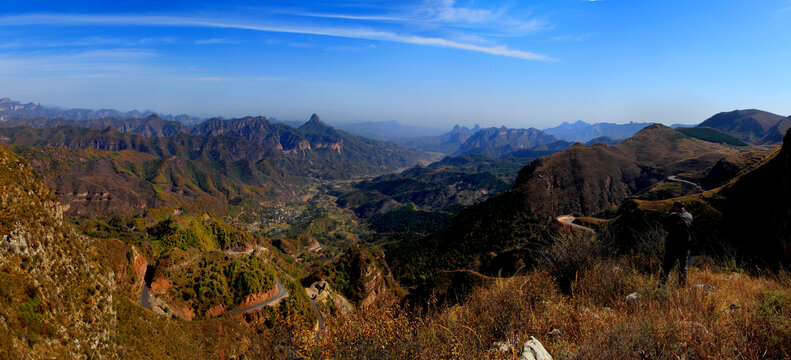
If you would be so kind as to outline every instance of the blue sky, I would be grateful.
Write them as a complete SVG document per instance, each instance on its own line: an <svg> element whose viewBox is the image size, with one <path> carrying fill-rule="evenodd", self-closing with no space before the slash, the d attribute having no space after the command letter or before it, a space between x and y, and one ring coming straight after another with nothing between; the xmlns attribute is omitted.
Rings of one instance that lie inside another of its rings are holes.
<svg viewBox="0 0 791 360"><path fill-rule="evenodd" d="M465 1L416 1L232 2L168 1L149 6L138 1L65 2L35 0L0 4L0 97L68 107L140 109L205 116L263 115L288 120L306 120L313 112L332 122L387 121L446 128L454 124L544 128L564 121L696 123L717 112L755 107L787 116L791 111L791 0L734 1L728 0L629 1L623 0Z"/></svg>

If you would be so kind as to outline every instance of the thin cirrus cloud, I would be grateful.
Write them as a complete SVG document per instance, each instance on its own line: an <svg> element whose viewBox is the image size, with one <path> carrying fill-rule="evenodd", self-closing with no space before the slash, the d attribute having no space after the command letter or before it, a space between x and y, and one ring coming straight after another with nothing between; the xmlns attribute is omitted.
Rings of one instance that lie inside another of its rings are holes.
<svg viewBox="0 0 791 360"><path fill-rule="evenodd" d="M84 15L62 14L36 14L0 17L0 26L51 25L106 25L194 27L234 29L267 32L301 34L383 41L427 46L451 48L527 60L550 61L555 60L547 55L500 46L479 45L457 41L439 37L431 37L397 33L389 31L361 28L354 28L323 26L303 26L268 24L217 20L201 18L170 16L132 15Z"/></svg>
<svg viewBox="0 0 791 360"><path fill-rule="evenodd" d="M71 47L117 46L131 47L145 45L153 45L163 43L175 43L176 39L168 37L164 38L137 38L135 39L127 38L86 37L85 38L67 41L43 41L39 39L26 39L22 38L0 43L0 49L44 48Z"/></svg>
<svg viewBox="0 0 791 360"><path fill-rule="evenodd" d="M480 29L496 30L501 35L525 34L544 29L549 25L546 21L531 17L527 13L517 17L508 7L503 6L496 10L480 8L457 7L454 0L441 0L437 1L427 1L418 6L407 8L402 8L395 12L380 14L363 15L335 13L293 12L284 11L285 14L307 17L398 23L407 25L412 24L432 25L436 27L474 27Z"/></svg>
<svg viewBox="0 0 791 360"><path fill-rule="evenodd" d="M193 42L197 45L203 45L224 44L238 44L241 42L238 40L227 39L221 38L211 38L209 39L200 39Z"/></svg>

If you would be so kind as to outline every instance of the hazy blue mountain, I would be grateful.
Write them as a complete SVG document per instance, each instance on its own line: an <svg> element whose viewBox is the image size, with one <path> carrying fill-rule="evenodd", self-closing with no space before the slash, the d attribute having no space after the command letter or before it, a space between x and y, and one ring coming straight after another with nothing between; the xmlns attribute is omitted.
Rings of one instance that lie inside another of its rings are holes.
<svg viewBox="0 0 791 360"><path fill-rule="evenodd" d="M332 124L337 128L352 134L379 140L396 141L404 142L410 139L425 136L435 136L443 134L444 130L433 128L401 124L396 121L383 121L381 122L365 122L349 124Z"/></svg>
<svg viewBox="0 0 791 360"><path fill-rule="evenodd" d="M580 120L573 123L564 122L560 125L552 128L543 129L545 133L552 135L559 139L574 142L579 142L586 143L592 139L604 136L614 139L625 139L631 137L639 131L653 123L639 123L631 122L627 124L601 123L591 124Z"/></svg>
<svg viewBox="0 0 791 360"><path fill-rule="evenodd" d="M471 129L457 124L450 132L437 136L425 136L407 140L402 142L405 145L416 147L424 151L437 152L449 155L457 152L459 148L469 137L478 132L481 128L477 124Z"/></svg>
<svg viewBox="0 0 791 360"><path fill-rule="evenodd" d="M522 129L511 129L504 127L497 128L493 127L480 130L468 138L458 149L454 154L456 156L471 154L482 154L490 156L494 158L501 158L517 151L522 151L539 150L544 154L540 156L549 155L545 152L553 153L561 150L571 145L571 143L564 141L559 142L557 138L540 130L534 128Z"/></svg>
<svg viewBox="0 0 791 360"><path fill-rule="evenodd" d="M147 137L158 137L171 136L179 133L188 131L188 126L181 122L170 120L166 120L154 114L147 117L135 118L103 118L84 120L76 120L60 118L51 119L45 118L23 118L15 117L0 123L0 127L14 127L19 126L37 128L72 127L90 128L99 129L112 128L124 133L129 133L141 135Z"/></svg>
<svg viewBox="0 0 791 360"><path fill-rule="evenodd" d="M613 139L607 136L603 136L592 139L585 143L586 146L590 146L597 143L604 143L608 145L615 145L619 144L624 140L622 139Z"/></svg>
<svg viewBox="0 0 791 360"><path fill-rule="evenodd" d="M80 120L92 120L106 118L146 118L155 115L165 120L174 121L178 121L187 124L195 124L203 119L185 114L175 115L161 115L149 110L142 111L134 110L126 112L110 109L91 110L89 109L62 109L54 107L43 106L39 104L29 103L25 104L3 97L0 101L0 123L14 118L35 119L57 119Z"/></svg>
<svg viewBox="0 0 791 360"><path fill-rule="evenodd" d="M699 125L697 124L683 124L678 123L670 125L671 128L676 129L682 127L694 127Z"/></svg>

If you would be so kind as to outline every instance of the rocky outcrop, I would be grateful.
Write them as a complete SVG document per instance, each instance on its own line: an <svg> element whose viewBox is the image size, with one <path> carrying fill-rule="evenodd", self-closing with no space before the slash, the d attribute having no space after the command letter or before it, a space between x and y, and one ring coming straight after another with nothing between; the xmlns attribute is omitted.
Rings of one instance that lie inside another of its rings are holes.
<svg viewBox="0 0 791 360"><path fill-rule="evenodd" d="M27 163L4 147L0 147L0 255L0 287L3 297L0 303L0 358L59 358L110 357L118 351L113 341L117 322L113 301L115 278L113 273L99 264L94 249L89 246L89 241L64 222L61 207L51 189L45 186Z"/></svg>
<svg viewBox="0 0 791 360"><path fill-rule="evenodd" d="M318 304L319 304L329 307L335 311L341 313L348 313L354 310L353 305L342 295L334 291L331 286L327 281L322 280L313 283L311 286L305 289L308 296Z"/></svg>
<svg viewBox="0 0 791 360"><path fill-rule="evenodd" d="M552 360L551 356L546 350L543 346L535 337L531 337L531 340L524 344L522 349L522 353L519 360Z"/></svg>
<svg viewBox="0 0 791 360"><path fill-rule="evenodd" d="M144 279L148 264L148 263L144 256L138 252L136 248L132 246L130 251L131 255L131 264L132 270L135 275L135 281L134 288L135 292L140 291L145 284L145 279Z"/></svg>
<svg viewBox="0 0 791 360"><path fill-rule="evenodd" d="M342 294L345 298L361 307L381 306L386 307L391 305L399 299L399 295L402 291L393 278L389 268L384 259L384 253L380 250L372 250L359 245L353 245L345 254L324 266L303 280L303 285L309 288L316 283L320 284L324 281L330 284L334 290Z"/></svg>

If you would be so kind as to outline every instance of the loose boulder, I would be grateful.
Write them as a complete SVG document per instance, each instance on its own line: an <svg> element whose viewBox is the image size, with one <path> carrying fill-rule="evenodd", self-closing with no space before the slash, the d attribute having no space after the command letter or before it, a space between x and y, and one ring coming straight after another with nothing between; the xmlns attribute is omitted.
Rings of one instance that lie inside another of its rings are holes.
<svg viewBox="0 0 791 360"><path fill-rule="evenodd" d="M527 342L523 345L522 353L520 359L521 360L552 360L551 356L546 350L543 346L535 337L531 337L531 340Z"/></svg>

